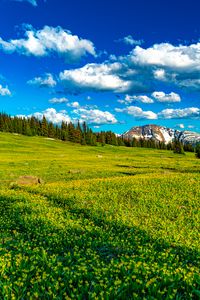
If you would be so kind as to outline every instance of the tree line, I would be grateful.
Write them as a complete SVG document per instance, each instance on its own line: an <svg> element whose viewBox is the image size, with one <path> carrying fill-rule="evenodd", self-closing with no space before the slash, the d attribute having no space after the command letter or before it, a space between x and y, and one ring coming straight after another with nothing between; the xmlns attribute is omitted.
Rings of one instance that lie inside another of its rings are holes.
<svg viewBox="0 0 200 300"><path fill-rule="evenodd" d="M0 131L20 134L28 136L40 136L57 139L61 140L66 141L88 145L96 145L96 136L88 126L85 122L80 125L79 121L76 125L71 122L67 123L63 121L60 126L56 125L51 122L48 122L44 115L41 120L33 116L29 117L20 117L16 116L12 117L4 113L0 113Z"/></svg>
<svg viewBox="0 0 200 300"><path fill-rule="evenodd" d="M81 125L78 121L75 125L71 122L62 122L60 126L48 121L45 116L40 120L33 116L29 117L11 116L5 113L0 113L0 131L5 132L16 133L28 136L41 136L45 137L58 139L64 141L68 141L84 145L88 145L95 146L99 144L103 145L108 144L116 146L137 147L150 148L168 150L174 150L176 153L185 151L189 151L193 152L195 151L194 147L190 144L184 144L184 145L177 141L170 143L166 144L163 142L159 142L152 139L147 140L143 139L135 139L137 138L130 139L126 139L122 136L118 136L111 131L103 131L95 133L84 121Z"/></svg>

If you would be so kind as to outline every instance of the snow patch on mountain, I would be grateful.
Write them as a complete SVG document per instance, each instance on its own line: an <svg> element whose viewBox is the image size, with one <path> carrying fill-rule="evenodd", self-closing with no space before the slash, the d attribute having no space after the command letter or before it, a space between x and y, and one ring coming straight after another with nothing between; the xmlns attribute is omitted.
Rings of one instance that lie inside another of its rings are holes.
<svg viewBox="0 0 200 300"><path fill-rule="evenodd" d="M153 140L159 142L163 142L167 144L171 142L175 139L177 139L183 143L183 144L187 144L188 143L193 144L200 143L200 134L196 133L197 132L175 130L171 128L168 128L164 126L160 126L152 124L148 125L134 127L127 131L121 136L126 139L131 139L135 138L138 139Z"/></svg>

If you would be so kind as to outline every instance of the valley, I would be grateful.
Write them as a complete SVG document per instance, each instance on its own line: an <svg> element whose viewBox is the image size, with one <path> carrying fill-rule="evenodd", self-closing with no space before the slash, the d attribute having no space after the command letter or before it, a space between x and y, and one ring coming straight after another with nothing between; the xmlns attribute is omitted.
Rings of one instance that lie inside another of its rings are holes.
<svg viewBox="0 0 200 300"><path fill-rule="evenodd" d="M0 253L1 279L0 298L5 299L149 299L199 299L199 236L200 162L192 152L185 155L175 154L171 151L153 149L117 147L111 145L91 147L40 137L33 137L4 133L0 133L0 236L1 240ZM19 178L25 176L34 176L41 179L40 184L21 184Z"/></svg>

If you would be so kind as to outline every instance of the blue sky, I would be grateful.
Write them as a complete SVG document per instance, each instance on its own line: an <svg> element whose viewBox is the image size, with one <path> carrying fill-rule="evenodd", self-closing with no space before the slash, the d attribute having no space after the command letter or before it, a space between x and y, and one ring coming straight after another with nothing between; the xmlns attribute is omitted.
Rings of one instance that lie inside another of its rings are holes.
<svg viewBox="0 0 200 300"><path fill-rule="evenodd" d="M200 2L195 0L186 1L174 0L163 1L157 0L143 0L137 1L123 0L99 0L95 1L87 0L45 0L0 0L0 110L13 115L36 116L40 119L43 114L51 121L58 124L62 121L85 121L95 130L111 130L117 133L122 133L131 127L152 123L180 129L191 130L200 132L200 26L199 20Z"/></svg>

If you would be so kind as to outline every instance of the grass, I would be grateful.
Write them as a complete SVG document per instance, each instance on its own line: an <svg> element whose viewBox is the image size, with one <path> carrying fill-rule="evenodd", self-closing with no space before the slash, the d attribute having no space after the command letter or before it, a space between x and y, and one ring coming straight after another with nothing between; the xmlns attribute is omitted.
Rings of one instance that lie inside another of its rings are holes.
<svg viewBox="0 0 200 300"><path fill-rule="evenodd" d="M0 236L1 240L0 251L0 299L178 299L200 299L200 258L199 254L200 238L199 234L200 162L192 152L183 156L175 154L170 151L106 146L92 147L83 146L37 137L26 137L17 135L0 133ZM28 186L13 184L22 175L33 175L43 179L45 184Z"/></svg>

